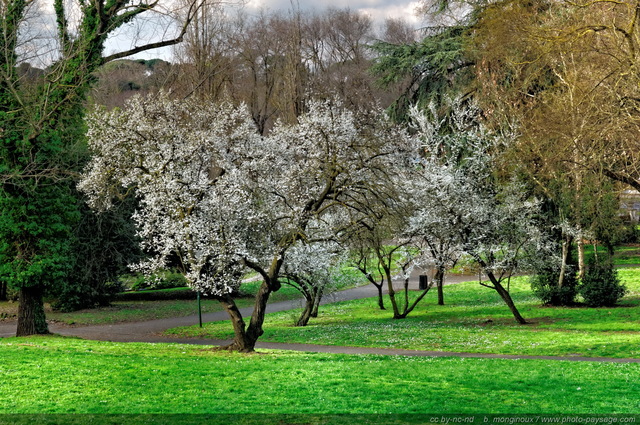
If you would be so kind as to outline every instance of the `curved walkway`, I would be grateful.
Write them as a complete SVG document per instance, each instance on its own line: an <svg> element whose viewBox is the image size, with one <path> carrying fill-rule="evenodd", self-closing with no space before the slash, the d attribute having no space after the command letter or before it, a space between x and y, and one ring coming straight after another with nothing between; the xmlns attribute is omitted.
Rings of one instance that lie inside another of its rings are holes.
<svg viewBox="0 0 640 425"><path fill-rule="evenodd" d="M54 323L50 325L50 331L57 334L93 340L119 342L178 343L200 345L225 345L231 342L222 340L170 337L161 335L166 329L183 326L191 326L198 323L198 315L182 317L159 319L141 322L130 322L105 325L98 325L71 327L58 325ZM545 356L509 355L478 353L444 352L438 351L353 347L305 344L273 343L257 341L256 348L339 354L367 354L436 357L490 358L495 359L524 359L607 362L616 363L640 363L640 358L617 358L570 356ZM375 286L368 285L331 294L325 297L322 304L371 297L377 294ZM267 312L284 311L299 307L300 299L267 304ZM0 323L0 338L15 336L16 322ZM202 322L229 320L226 311L202 314ZM475 276L450 276L445 284L451 284L474 280ZM409 288L418 289L418 276L412 276ZM242 317L248 317L252 311L252 307L241 309Z"/></svg>

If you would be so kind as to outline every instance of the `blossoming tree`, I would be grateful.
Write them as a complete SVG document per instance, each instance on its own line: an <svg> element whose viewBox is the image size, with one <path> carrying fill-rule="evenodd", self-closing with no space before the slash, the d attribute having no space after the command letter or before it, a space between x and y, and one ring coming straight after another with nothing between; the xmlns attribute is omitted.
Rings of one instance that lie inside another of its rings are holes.
<svg viewBox="0 0 640 425"><path fill-rule="evenodd" d="M412 140L380 115L353 113L335 101L310 102L306 113L293 125L277 124L269 135L260 137L244 107L203 104L190 100L177 101L162 95L154 97L135 98L122 110L95 112L89 119L88 139L95 155L79 187L88 194L92 205L97 208L107 208L111 198L133 192L140 200L140 208L134 216L147 250L158 254L139 268L150 270L162 267L171 255L179 258L191 287L218 298L231 317L235 333L234 342L227 348L242 351L252 351L260 335L269 296L281 287L280 277L287 251L299 241L312 240L317 227L312 225L337 210L352 208L363 202L396 166L405 166L413 151ZM255 299L254 309L248 326L231 296L246 268L258 272L263 280Z"/></svg>
<svg viewBox="0 0 640 425"><path fill-rule="evenodd" d="M450 132L438 131L442 122L423 114L414 114L417 130L421 137L425 153L422 171L417 177L415 189L417 203L408 228L413 237L422 240L434 254L437 263L442 266L455 260L458 255L465 254L474 260L489 280L480 284L496 291L507 305L519 324L526 323L511 298L508 281L515 272L527 269L537 256L549 255L549 239L538 221L539 205L526 189L514 179L504 181L497 177L497 159L505 143L509 143L511 137L491 133L475 120L479 112L473 107L463 107L458 104L449 118ZM431 249L440 245L443 251Z"/></svg>

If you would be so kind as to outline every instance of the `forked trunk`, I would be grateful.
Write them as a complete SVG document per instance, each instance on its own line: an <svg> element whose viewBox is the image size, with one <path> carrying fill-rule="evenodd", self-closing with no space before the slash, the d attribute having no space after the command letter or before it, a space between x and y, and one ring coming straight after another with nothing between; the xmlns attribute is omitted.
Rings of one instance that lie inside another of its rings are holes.
<svg viewBox="0 0 640 425"><path fill-rule="evenodd" d="M19 302L18 319L16 337L40 334L48 334L49 332L44 310L43 295L43 288L39 286L21 288L19 294Z"/></svg>
<svg viewBox="0 0 640 425"><path fill-rule="evenodd" d="M221 348L233 351L246 352L254 351L253 350L255 343L253 345L247 340L245 323L239 310L233 299L229 296L225 296L219 300L223 308L229 315L234 331L234 339L231 344Z"/></svg>
<svg viewBox="0 0 640 425"><path fill-rule="evenodd" d="M234 329L234 339L232 344L220 348L232 351L245 352L253 352L258 339L263 333L262 325L266 314L266 305L271 292L269 286L263 282L256 296L255 301L254 310L248 327L247 328L241 314L234 301L230 296L226 296L220 299L222 305L229 315Z"/></svg>

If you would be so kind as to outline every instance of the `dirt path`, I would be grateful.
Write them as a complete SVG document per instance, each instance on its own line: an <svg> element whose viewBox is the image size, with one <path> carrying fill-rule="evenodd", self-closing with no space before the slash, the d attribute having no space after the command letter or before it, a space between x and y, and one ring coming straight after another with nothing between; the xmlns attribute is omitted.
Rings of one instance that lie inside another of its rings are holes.
<svg viewBox="0 0 640 425"><path fill-rule="evenodd" d="M51 323L50 331L57 334L93 340L120 342L177 343L200 345L224 345L230 342L221 340L171 337L163 336L162 332L167 329L182 326L191 326L198 323L198 315L184 317L160 319L141 322L131 322L114 324L71 327ZM606 362L617 363L640 363L640 359L570 356L538 356L448 352L435 351L336 346L307 344L272 343L259 341L255 348L343 354L364 354L441 357L487 358L500 359L523 359ZM326 296L322 304L371 297L377 294L376 289L372 284L339 292ZM267 312L287 311L300 306L300 300L293 300L267 304ZM16 322L0 323L0 338L14 336L16 331ZM202 315L203 322L228 320L227 312L206 313ZM453 284L472 280L478 278L473 276L450 276L446 284ZM409 288L418 289L418 276L412 276ZM252 311L252 307L241 309L242 317L248 317Z"/></svg>

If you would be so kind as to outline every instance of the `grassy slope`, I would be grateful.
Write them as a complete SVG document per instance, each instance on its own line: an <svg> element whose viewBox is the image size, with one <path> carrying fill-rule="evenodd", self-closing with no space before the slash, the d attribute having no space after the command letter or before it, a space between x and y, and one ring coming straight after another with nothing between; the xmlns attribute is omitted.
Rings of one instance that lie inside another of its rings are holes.
<svg viewBox="0 0 640 425"><path fill-rule="evenodd" d="M0 339L1 367L0 392L3 396L0 413L363 413L563 413L639 413L640 405L637 395L640 391L640 364L627 364L511 360L331 355L288 352L267 352L257 355L215 352L202 347L167 344L119 344L50 337Z"/></svg>
<svg viewBox="0 0 640 425"><path fill-rule="evenodd" d="M544 308L531 294L527 280L523 278L515 279L511 288L514 299L521 312L531 323L525 326L517 325L507 308L496 293L473 282L445 287L445 306L435 306L435 291L405 320L392 320L390 312L377 310L375 299L360 300L335 304L321 308L321 315L305 328L292 327L292 314L288 312L269 314L265 323L265 332L260 341L315 343L319 344L416 349L446 351L541 355L568 355L622 357L640 357L640 269L624 269L619 272L630 291L617 308ZM209 323L203 328L192 327L171 329L167 334L227 339L233 336L228 322Z"/></svg>

